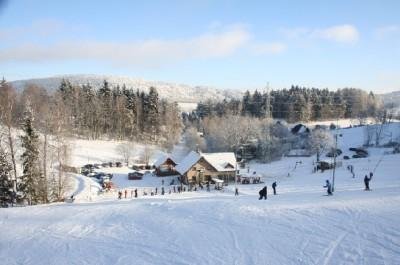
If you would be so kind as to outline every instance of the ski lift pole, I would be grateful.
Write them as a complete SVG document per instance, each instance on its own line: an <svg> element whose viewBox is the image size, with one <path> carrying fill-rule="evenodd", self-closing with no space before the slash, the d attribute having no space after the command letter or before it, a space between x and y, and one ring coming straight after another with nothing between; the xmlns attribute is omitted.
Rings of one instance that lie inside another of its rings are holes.
<svg viewBox="0 0 400 265"><path fill-rule="evenodd" d="M337 147L337 139L338 135L336 132L335 137L335 142L334 159L333 166L332 183L332 192L334 192L335 183L335 179L336 163Z"/></svg>
<svg viewBox="0 0 400 265"><path fill-rule="evenodd" d="M336 125L335 142L334 159L333 165L332 182L332 192L334 192L335 188L335 177L336 165L337 149L338 133L338 119L337 117Z"/></svg>

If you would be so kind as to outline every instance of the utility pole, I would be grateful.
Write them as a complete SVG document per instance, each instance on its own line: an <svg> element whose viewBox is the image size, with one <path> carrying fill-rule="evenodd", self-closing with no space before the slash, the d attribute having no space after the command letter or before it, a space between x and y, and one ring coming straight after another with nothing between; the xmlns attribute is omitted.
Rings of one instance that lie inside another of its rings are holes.
<svg viewBox="0 0 400 265"><path fill-rule="evenodd" d="M335 137L335 141L334 158L333 166L332 183L332 192L334 192L335 188L335 178L336 164L337 150L338 134L338 118L337 116L336 131L334 137Z"/></svg>
<svg viewBox="0 0 400 265"><path fill-rule="evenodd" d="M271 129L270 131L271 121L272 123L271 119L272 117L270 109L270 95L269 86L269 82L267 82L267 84L266 91L267 89L266 96L266 103L265 101L266 107L266 117L269 123L267 129L267 133L266 137L267 141L267 163L270 159L270 135Z"/></svg>
<svg viewBox="0 0 400 265"><path fill-rule="evenodd" d="M337 139L338 135L339 134L335 133L335 143L334 158L333 167L332 184L332 192L334 192L335 182L335 177L336 163L337 147Z"/></svg>

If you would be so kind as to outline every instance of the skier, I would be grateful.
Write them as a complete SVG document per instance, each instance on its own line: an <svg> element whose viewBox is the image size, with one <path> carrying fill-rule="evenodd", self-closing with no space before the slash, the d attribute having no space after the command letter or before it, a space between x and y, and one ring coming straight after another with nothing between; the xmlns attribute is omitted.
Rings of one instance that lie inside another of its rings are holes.
<svg viewBox="0 0 400 265"><path fill-rule="evenodd" d="M118 191L118 199L120 200L122 197L122 192L120 191Z"/></svg>
<svg viewBox="0 0 400 265"><path fill-rule="evenodd" d="M370 177L367 176L369 175L365 175L364 179L365 189L366 191L371 189L369 187L369 182L371 181L372 177L372 173L370 173Z"/></svg>
<svg viewBox="0 0 400 265"><path fill-rule="evenodd" d="M162 185L164 185L164 180L162 180Z"/></svg>
<svg viewBox="0 0 400 265"><path fill-rule="evenodd" d="M260 198L259 199L260 201L263 197L265 201L267 198L267 186L263 186L265 187L259 191Z"/></svg>
<svg viewBox="0 0 400 265"><path fill-rule="evenodd" d="M73 201L74 203L74 197L73 193L70 197L71 204Z"/></svg>
<svg viewBox="0 0 400 265"><path fill-rule="evenodd" d="M156 186L155 191L155 195L157 195L158 189Z"/></svg>
<svg viewBox="0 0 400 265"><path fill-rule="evenodd" d="M161 195L164 195L165 193L164 187L162 187L161 190Z"/></svg>
<svg viewBox="0 0 400 265"><path fill-rule="evenodd" d="M136 199L138 196L137 189L134 190L135 196Z"/></svg>
<svg viewBox="0 0 400 265"><path fill-rule="evenodd" d="M327 193L328 195L332 195L332 188L330 183L329 180L326 180L326 185L322 187L327 188Z"/></svg>
<svg viewBox="0 0 400 265"><path fill-rule="evenodd" d="M127 197L127 189L126 191L125 189L124 194L125 200Z"/></svg>
<svg viewBox="0 0 400 265"><path fill-rule="evenodd" d="M236 186L235 191L235 196L238 196L239 194L238 188Z"/></svg>
<svg viewBox="0 0 400 265"><path fill-rule="evenodd" d="M274 195L276 195L276 189L277 185L276 181L272 183L272 186Z"/></svg>

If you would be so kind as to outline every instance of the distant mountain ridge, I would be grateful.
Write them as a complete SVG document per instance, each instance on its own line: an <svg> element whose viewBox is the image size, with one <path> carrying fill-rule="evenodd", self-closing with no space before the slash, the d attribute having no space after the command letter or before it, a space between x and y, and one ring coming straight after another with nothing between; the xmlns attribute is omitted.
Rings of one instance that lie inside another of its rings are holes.
<svg viewBox="0 0 400 265"><path fill-rule="evenodd" d="M69 80L72 84L77 85L89 84L97 90L103 83L105 79L113 86L119 85L121 88L124 83L127 88L138 89L147 93L150 87L155 87L161 97L170 101L183 102L191 102L196 103L207 99L218 100L222 100L225 98L238 98L242 96L243 92L236 90L227 90L204 86L192 86L184 84L171 83L158 81L151 81L135 78L121 76L107 75L85 75L65 75L43 78L20 80L9 82L17 89L24 89L24 87L30 84L41 86L48 90L54 90L58 88L63 78L64 79Z"/></svg>

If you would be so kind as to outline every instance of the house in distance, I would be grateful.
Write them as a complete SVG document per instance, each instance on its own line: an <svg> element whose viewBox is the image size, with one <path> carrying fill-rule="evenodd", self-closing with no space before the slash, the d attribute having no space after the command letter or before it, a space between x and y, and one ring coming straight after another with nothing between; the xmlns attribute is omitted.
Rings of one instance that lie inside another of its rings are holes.
<svg viewBox="0 0 400 265"><path fill-rule="evenodd" d="M161 177L165 176L169 176L178 175L178 174L175 169L175 168L177 165L177 161L173 156L169 155L163 155L158 158L154 164L155 170L156 175Z"/></svg>
<svg viewBox="0 0 400 265"><path fill-rule="evenodd" d="M177 173L183 177L184 182L191 183L197 183L211 181L212 179L216 179L223 180L224 182L235 181L236 160L235 156L233 152L215 153L204 153L191 151L175 168Z"/></svg>

